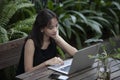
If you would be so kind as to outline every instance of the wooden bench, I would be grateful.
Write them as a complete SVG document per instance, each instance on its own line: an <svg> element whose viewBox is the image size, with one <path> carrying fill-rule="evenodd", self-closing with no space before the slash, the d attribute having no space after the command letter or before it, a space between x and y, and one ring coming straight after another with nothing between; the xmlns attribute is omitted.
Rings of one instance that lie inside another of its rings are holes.
<svg viewBox="0 0 120 80"><path fill-rule="evenodd" d="M0 70L7 67L18 64L20 56L21 51L25 38L22 38L18 39L12 41L8 41L10 42L0 44Z"/></svg>

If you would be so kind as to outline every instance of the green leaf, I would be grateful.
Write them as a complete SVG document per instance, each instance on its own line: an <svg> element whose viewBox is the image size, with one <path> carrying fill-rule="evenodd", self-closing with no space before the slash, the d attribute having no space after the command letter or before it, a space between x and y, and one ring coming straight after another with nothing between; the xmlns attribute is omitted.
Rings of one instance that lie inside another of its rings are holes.
<svg viewBox="0 0 120 80"><path fill-rule="evenodd" d="M0 43L3 43L8 41L9 39L8 38L7 31L3 28L0 26Z"/></svg>
<svg viewBox="0 0 120 80"><path fill-rule="evenodd" d="M117 2L113 1L112 4L115 5L120 11L120 4Z"/></svg>
<svg viewBox="0 0 120 80"><path fill-rule="evenodd" d="M57 46L57 49L59 53L63 60L64 58L65 60L65 55L61 48Z"/></svg>
<svg viewBox="0 0 120 80"><path fill-rule="evenodd" d="M92 29L96 31L97 33L102 34L100 27L102 28L102 25L97 22L93 20L88 19L87 25L89 25Z"/></svg>
<svg viewBox="0 0 120 80"><path fill-rule="evenodd" d="M77 48L80 49L82 48L82 42L78 34L78 33L73 30L72 31L74 34L76 38Z"/></svg>
<svg viewBox="0 0 120 80"><path fill-rule="evenodd" d="M82 26L81 26L77 24L73 24L74 28L75 27L84 33L85 36L86 34L86 33Z"/></svg>
<svg viewBox="0 0 120 80"><path fill-rule="evenodd" d="M71 22L67 19L66 18L63 24L65 27L66 25L65 29L66 27L66 32L68 36L68 38L70 38L72 33L71 26Z"/></svg>
<svg viewBox="0 0 120 80"><path fill-rule="evenodd" d="M77 11L70 10L70 11L67 12L69 13L73 13L71 14L78 15L83 21L83 22L87 23L87 20L85 16L81 13Z"/></svg>
<svg viewBox="0 0 120 80"><path fill-rule="evenodd" d="M97 42L102 42L104 40L100 39L90 38L92 39L88 39L84 42L86 43Z"/></svg>
<svg viewBox="0 0 120 80"><path fill-rule="evenodd" d="M76 23L77 20L75 16L74 15L70 15L73 23Z"/></svg>

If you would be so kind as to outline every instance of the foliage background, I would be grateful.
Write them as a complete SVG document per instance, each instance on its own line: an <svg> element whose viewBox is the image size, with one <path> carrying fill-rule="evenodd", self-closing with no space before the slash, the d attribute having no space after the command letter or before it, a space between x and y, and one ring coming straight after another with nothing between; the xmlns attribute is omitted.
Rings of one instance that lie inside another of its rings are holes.
<svg viewBox="0 0 120 80"><path fill-rule="evenodd" d="M118 0L0 0L0 43L4 43L18 38L25 37L28 35L32 27L32 25L39 10L44 8L48 8L55 12L58 15L59 19L59 25L60 35L69 43L74 46L78 49L80 49L93 43L98 42L99 42L110 37L120 36L120 1ZM9 75L5 75L10 77L7 77L9 78L5 77L6 79L3 80L14 80L13 75L7 74ZM5 72L5 70L3 70L2 73L6 73L8 70ZM11 70L14 71L14 70L15 69Z"/></svg>
<svg viewBox="0 0 120 80"><path fill-rule="evenodd" d="M33 23L35 19L36 15L39 10L44 8L48 8L55 12L58 15L59 19L59 25L60 35L68 42L79 49L90 44L92 42L97 42L103 40L101 39L106 39L112 36L118 36L120 33L120 1L116 0L108 0L110 1L104 0L60 0L1 0L0 3L1 4L0 7L1 12L0 13L0 43L2 43L6 42L10 40L16 39L22 37L24 37L28 35L31 29Z"/></svg>

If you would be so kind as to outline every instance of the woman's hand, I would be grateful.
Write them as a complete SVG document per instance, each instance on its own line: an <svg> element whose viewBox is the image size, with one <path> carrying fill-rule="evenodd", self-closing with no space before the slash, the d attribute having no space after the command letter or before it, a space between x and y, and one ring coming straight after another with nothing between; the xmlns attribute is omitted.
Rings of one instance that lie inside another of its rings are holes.
<svg viewBox="0 0 120 80"><path fill-rule="evenodd" d="M55 35L52 35L51 38L54 38L52 39L57 40L59 37L59 30L57 30Z"/></svg>
<svg viewBox="0 0 120 80"><path fill-rule="evenodd" d="M55 57L51 59L50 59L45 62L45 65L50 65L61 64L61 65L64 64L62 59L59 57Z"/></svg>

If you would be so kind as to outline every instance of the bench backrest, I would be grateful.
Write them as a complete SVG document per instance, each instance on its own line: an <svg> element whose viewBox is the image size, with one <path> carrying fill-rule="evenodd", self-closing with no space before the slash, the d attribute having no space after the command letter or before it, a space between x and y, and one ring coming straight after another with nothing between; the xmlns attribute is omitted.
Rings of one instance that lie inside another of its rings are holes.
<svg viewBox="0 0 120 80"><path fill-rule="evenodd" d="M18 64L20 56L21 51L25 38L21 38L19 39L14 40L12 41L8 41L10 42L0 44L0 69L2 69L13 65Z"/></svg>

